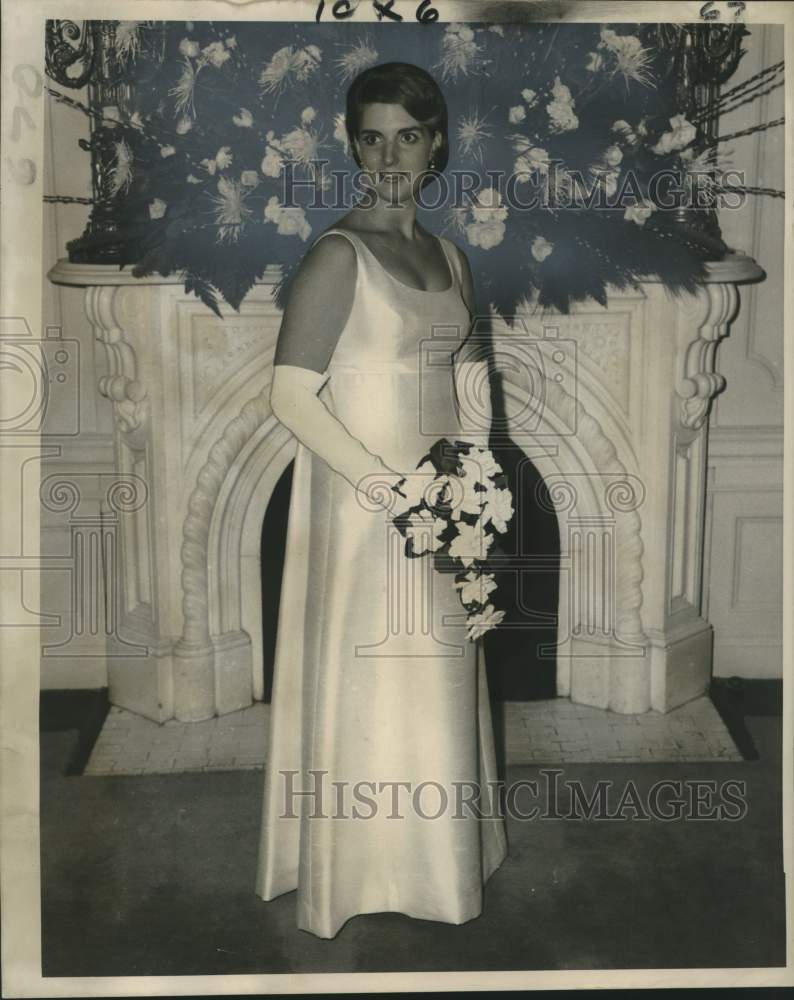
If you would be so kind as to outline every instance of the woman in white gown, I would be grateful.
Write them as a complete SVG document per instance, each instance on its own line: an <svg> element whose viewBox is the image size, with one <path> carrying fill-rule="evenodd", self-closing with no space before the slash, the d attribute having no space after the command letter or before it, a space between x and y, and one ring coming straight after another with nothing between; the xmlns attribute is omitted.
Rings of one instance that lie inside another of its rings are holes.
<svg viewBox="0 0 794 1000"><path fill-rule="evenodd" d="M368 180L372 207L357 206L314 241L293 282L279 335L271 396L274 413L298 437L280 606L256 891L265 901L297 888L297 927L331 939L352 915L386 910L459 925L481 913L483 884L506 856L506 836L496 797L487 798L497 780L492 724L481 639L469 641L454 575L433 569L431 555L409 560L391 518L408 506L396 488L440 437L487 443L487 429L473 434L461 416L458 350L468 334L475 307L468 262L453 242L430 234L416 223L416 198L431 169L443 170L448 156L445 100L431 75L409 63L386 63L360 73L348 92L347 126L354 158ZM484 793L479 811L466 804L478 789Z"/></svg>

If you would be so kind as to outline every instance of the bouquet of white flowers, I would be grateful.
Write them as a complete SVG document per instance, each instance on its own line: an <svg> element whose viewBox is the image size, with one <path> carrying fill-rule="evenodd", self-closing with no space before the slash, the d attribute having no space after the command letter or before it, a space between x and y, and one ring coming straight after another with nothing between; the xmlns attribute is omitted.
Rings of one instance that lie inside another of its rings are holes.
<svg viewBox="0 0 794 1000"><path fill-rule="evenodd" d="M498 546L495 535L506 533L514 512L506 476L490 450L465 441L442 439L436 442L416 468L423 476L402 478L395 489L406 501L408 508L393 519L394 524L406 539L405 554L413 559L433 552L437 568L446 570L450 565L456 569L455 584L467 614L467 636L472 642L500 623L506 612L496 607L493 592L498 588L491 568ZM431 471L433 475L428 485L427 475Z"/></svg>

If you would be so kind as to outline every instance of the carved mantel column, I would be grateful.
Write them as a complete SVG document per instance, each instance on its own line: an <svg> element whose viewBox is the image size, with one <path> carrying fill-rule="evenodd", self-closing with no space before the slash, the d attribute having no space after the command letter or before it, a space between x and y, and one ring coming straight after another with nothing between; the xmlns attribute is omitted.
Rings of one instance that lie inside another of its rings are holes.
<svg viewBox="0 0 794 1000"><path fill-rule="evenodd" d="M560 612L557 657L558 692L578 702L623 712L666 711L705 692L711 675L712 628L702 615L703 553L708 415L713 395L725 388L725 379L716 371L717 349L739 307L738 284L762 279L764 271L744 253L732 253L723 262L709 264L708 280L693 293L674 297L659 283L647 279L639 292L610 292L608 309L591 302L576 304L569 315L521 313L516 329L496 328L495 351L508 356L503 378L509 437L523 448L546 482L559 517L561 547ZM508 357L522 337L537 345L538 364L523 365Z"/></svg>
<svg viewBox="0 0 794 1000"><path fill-rule="evenodd" d="M280 314L272 302L272 284L279 273L271 268L240 310L221 321L194 297L186 294L176 278L136 278L114 265L86 265L60 261L49 275L54 282L85 286L85 310L97 340L104 346L109 372L98 380L98 389L113 405L116 472L136 476L148 486L147 502L133 514L120 516L121 554L119 571L109 585L120 594L120 634L146 653L140 657L108 655L110 701L161 722L172 717L191 722L246 707L261 688L261 642L257 676L250 632L244 628L239 556L242 509L231 541L219 537L225 506L236 497L236 480L244 481L243 470L234 464L262 424L270 420L273 432L259 458L272 464L273 485L290 458L295 443L270 414L267 395ZM236 584L224 579L237 551Z"/></svg>
<svg viewBox="0 0 794 1000"><path fill-rule="evenodd" d="M522 339L537 347L502 376L510 435L542 473L559 517L561 544L560 628L556 657L559 695L622 712L665 711L703 692L711 670L711 626L702 618L700 595L708 409L712 396L725 385L716 368L716 349L738 306L737 284L762 278L763 271L746 255L738 254L710 268L709 280L694 294L674 299L657 283L646 281L639 292L611 291L607 310L594 303L579 304L566 316L523 316L523 331L494 329L497 352L516 352ZM85 312L109 363L97 389L113 403L117 473L146 483L146 502L118 515L121 549L118 576L120 635L145 655L132 657L107 649L111 701L153 719L197 720L243 708L262 693L259 545L262 521L271 492L294 454L295 441L269 411L268 398L280 314L271 297L278 270L272 267L236 313L227 308L221 321L172 278L134 279L125 267L60 263L48 275L53 282L85 287Z"/></svg>

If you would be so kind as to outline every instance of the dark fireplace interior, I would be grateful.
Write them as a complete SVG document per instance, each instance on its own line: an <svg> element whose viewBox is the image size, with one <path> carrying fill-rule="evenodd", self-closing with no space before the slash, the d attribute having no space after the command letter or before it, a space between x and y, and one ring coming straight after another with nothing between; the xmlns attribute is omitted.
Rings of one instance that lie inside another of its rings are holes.
<svg viewBox="0 0 794 1000"><path fill-rule="evenodd" d="M542 479L534 466L517 446L507 444L492 450L507 475L516 510L507 534L498 537L508 566L497 577L501 605L506 611L502 626L486 634L484 638L491 696L496 700L525 701L556 697L556 659L552 648L557 639L557 615L560 547L557 519ZM264 700L270 703L271 695L281 580L284 562L293 466L290 462L276 485L264 516L261 549L263 655L264 667Z"/></svg>

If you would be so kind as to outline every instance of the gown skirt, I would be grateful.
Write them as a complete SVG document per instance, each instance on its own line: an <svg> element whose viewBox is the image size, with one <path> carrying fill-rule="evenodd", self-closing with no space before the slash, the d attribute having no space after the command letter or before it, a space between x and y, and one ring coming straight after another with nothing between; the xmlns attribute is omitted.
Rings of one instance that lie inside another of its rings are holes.
<svg viewBox="0 0 794 1000"><path fill-rule="evenodd" d="M499 813L495 748L482 639L469 641L454 574L433 568L432 555L409 559L404 554L405 541L382 508L366 507L354 487L299 442L294 467L276 644L274 677L255 892L266 901L297 888L297 926L322 938L333 938L350 916L392 910L417 918L460 924L481 914L483 885L508 854L504 820ZM446 238L439 238L450 270L451 287L437 292L411 288L388 273L359 237L345 229L328 229L347 238L357 250L357 282L352 310L331 358L319 397L354 436L395 471L411 473L437 438L464 439L454 388L454 355L470 325L456 256ZM479 813L466 804L480 788L485 793Z"/></svg>

